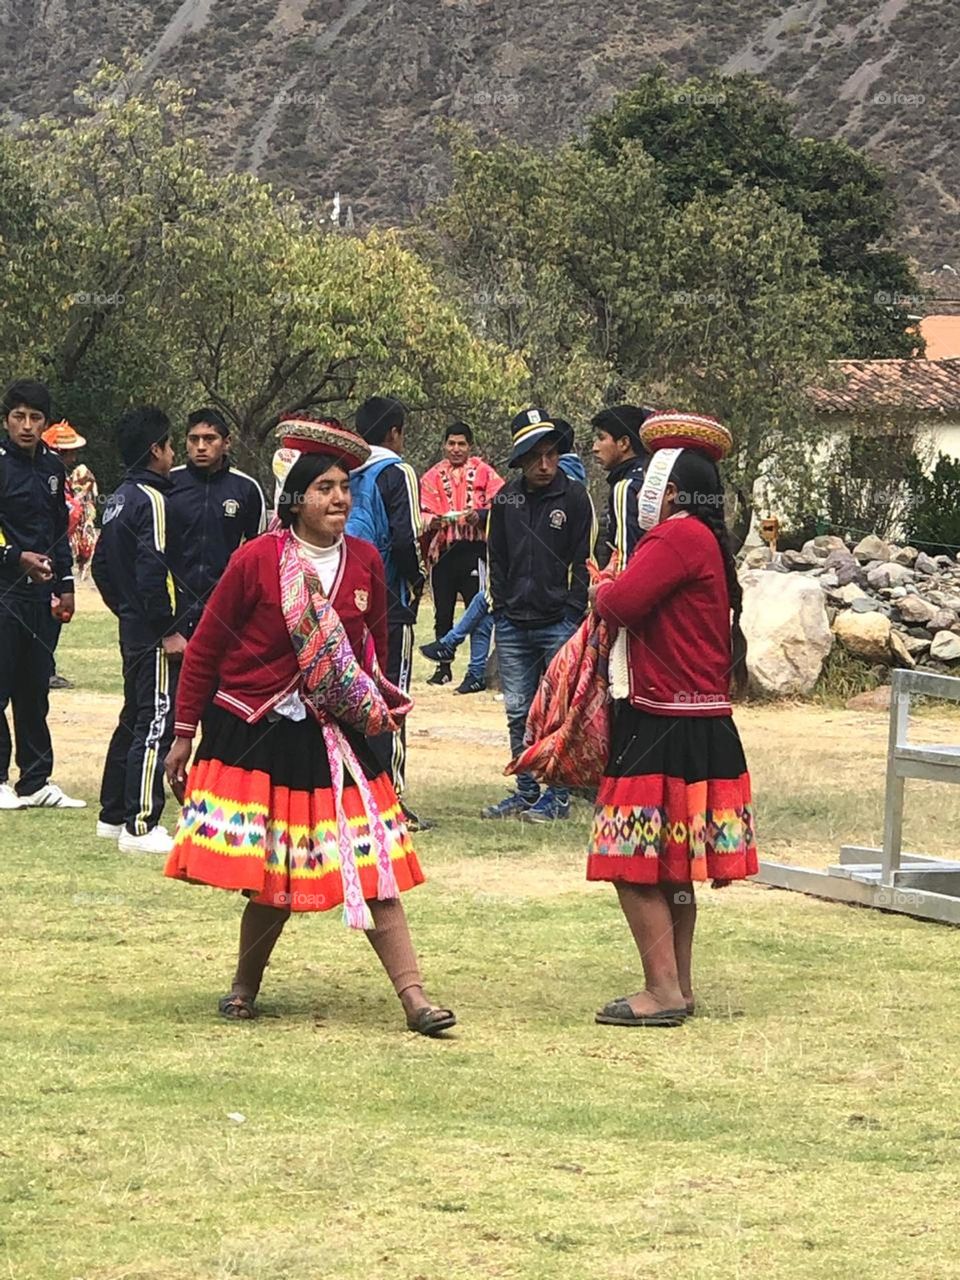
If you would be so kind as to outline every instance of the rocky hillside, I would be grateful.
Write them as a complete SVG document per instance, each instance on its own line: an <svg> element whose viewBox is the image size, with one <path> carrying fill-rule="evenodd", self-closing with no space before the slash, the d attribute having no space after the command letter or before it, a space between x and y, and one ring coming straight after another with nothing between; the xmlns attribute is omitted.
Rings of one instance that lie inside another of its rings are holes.
<svg viewBox="0 0 960 1280"><path fill-rule="evenodd" d="M0 103L15 119L47 109L70 112L73 86L105 58L119 61L127 50L143 56L146 74L174 74L196 89L196 116L224 164L254 171L325 204L338 189L359 222L406 219L443 188L447 177L434 133L435 122L450 117L472 122L487 136L554 140L568 135L639 73L664 62L678 78L715 69L752 71L767 78L793 99L802 129L818 136L840 136L876 155L894 171L903 207L903 243L928 268L958 258L955 236L960 172L960 47L950 31L947 0L685 0L422 0L14 0L0 0L0 39L8 72L0 83Z"/></svg>

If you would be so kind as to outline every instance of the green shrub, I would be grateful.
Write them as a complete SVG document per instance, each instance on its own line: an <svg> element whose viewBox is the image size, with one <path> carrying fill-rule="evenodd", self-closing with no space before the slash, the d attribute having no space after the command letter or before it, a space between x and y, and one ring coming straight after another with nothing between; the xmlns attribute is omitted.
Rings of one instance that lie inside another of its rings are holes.
<svg viewBox="0 0 960 1280"><path fill-rule="evenodd" d="M931 473L925 475L919 465L910 466L907 473L911 496L907 525L910 544L931 554L947 553L954 554L960 545L960 461L941 453Z"/></svg>
<svg viewBox="0 0 960 1280"><path fill-rule="evenodd" d="M890 683L891 673L888 667L869 663L851 654L838 642L834 646L827 658L812 694L812 702L831 707L841 707L853 696Z"/></svg>

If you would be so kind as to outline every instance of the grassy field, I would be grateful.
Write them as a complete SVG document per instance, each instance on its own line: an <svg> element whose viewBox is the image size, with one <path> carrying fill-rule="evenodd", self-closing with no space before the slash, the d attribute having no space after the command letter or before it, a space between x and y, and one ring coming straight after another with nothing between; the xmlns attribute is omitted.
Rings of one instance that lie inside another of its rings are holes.
<svg viewBox="0 0 960 1280"><path fill-rule="evenodd" d="M409 1036L369 946L330 916L292 921L268 971L259 1023L227 1026L214 1013L232 966L239 904L235 896L163 881L157 861L126 858L93 837L94 811L1 813L5 958L0 1119L0 1275L33 1280L446 1280L451 1277L585 1278L957 1277L956 1208L960 1140L956 1072L960 1049L956 931L746 885L703 894L696 977L701 1016L679 1030L627 1031L592 1024L597 1005L639 985L638 964L611 890L582 882L588 810L557 831L482 824L475 813L505 785L503 705L426 688L421 664L411 730L412 804L440 824L418 840L429 883L405 898L433 996L456 1006L462 1025L443 1043ZM757 791L762 853L824 866L842 841L876 841L880 820L885 717L805 707L747 709L739 716ZM93 800L106 738L118 706L113 627L84 592L78 619L64 635L59 666L79 687L53 697L58 780ZM958 813L952 792L918 785L909 795L907 847L953 852ZM960 720L929 714L924 737L956 740Z"/></svg>

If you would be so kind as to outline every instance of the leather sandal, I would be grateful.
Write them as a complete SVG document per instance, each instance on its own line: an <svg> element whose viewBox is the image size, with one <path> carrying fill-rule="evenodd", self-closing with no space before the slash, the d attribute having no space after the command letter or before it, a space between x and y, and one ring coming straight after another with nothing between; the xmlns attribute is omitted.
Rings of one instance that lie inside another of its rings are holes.
<svg viewBox="0 0 960 1280"><path fill-rule="evenodd" d="M253 1020L259 1015L255 1005L255 998L234 993L230 993L221 997L218 1002L219 1013L227 1020Z"/></svg>
<svg viewBox="0 0 960 1280"><path fill-rule="evenodd" d="M457 1022L456 1016L451 1009L429 1006L425 1006L412 1017L407 1017L407 1028L411 1031L429 1037L433 1037L455 1026Z"/></svg>
<svg viewBox="0 0 960 1280"><path fill-rule="evenodd" d="M637 1014L631 1007L626 999L618 998L605 1005L595 1016L597 1024L638 1027L674 1027L682 1025L689 1015L685 1007L674 1009L659 1010L648 1014Z"/></svg>

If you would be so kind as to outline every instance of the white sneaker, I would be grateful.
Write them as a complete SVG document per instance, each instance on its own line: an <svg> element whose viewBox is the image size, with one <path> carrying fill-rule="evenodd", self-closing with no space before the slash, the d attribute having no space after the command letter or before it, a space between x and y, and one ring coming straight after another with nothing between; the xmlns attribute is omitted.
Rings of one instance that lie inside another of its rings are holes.
<svg viewBox="0 0 960 1280"><path fill-rule="evenodd" d="M22 801L13 788L9 783L2 783L0 786L0 810L12 810L22 808Z"/></svg>
<svg viewBox="0 0 960 1280"><path fill-rule="evenodd" d="M118 840L124 829L123 824L111 824L98 820L96 826L96 836L105 839Z"/></svg>
<svg viewBox="0 0 960 1280"><path fill-rule="evenodd" d="M47 807L71 809L87 808L87 802L67 796L58 785L49 782L33 794L20 797L21 807Z"/></svg>
<svg viewBox="0 0 960 1280"><path fill-rule="evenodd" d="M131 835L124 827L119 837L118 846L120 852L147 854L167 854L173 849L173 839L164 827L158 825L143 835Z"/></svg>

